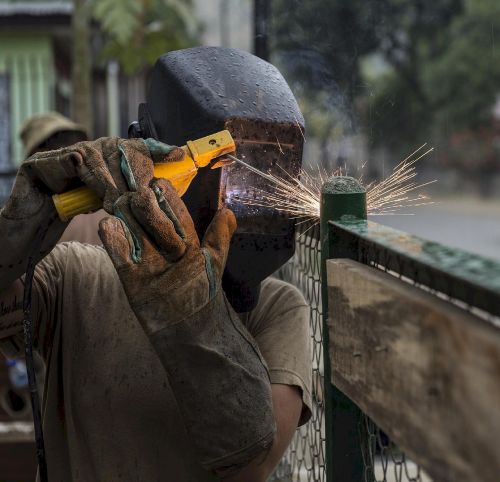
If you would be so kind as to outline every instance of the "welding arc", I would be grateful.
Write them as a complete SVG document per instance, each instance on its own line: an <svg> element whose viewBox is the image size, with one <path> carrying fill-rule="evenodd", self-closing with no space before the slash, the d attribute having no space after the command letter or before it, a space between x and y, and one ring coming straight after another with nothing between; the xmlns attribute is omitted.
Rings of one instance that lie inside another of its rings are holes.
<svg viewBox="0 0 500 482"><path fill-rule="evenodd" d="M263 172L251 165L232 155L227 155L227 157L260 176L268 180L280 189L282 196L276 198L277 204L273 204L270 206L281 210L288 211L286 208L279 209L279 201L282 201L285 195L306 193L306 196L313 196L313 193L310 192L305 185L301 184L299 180L292 177L288 172L284 171L287 176L290 177L291 181ZM271 201L271 196L265 191L261 191L269 196L267 196Z"/></svg>
<svg viewBox="0 0 500 482"><path fill-rule="evenodd" d="M277 180L276 179L276 178L269 174L267 174L254 167L240 159L232 155L228 154L226 156L232 160L242 165L251 171L268 180L275 184Z"/></svg>

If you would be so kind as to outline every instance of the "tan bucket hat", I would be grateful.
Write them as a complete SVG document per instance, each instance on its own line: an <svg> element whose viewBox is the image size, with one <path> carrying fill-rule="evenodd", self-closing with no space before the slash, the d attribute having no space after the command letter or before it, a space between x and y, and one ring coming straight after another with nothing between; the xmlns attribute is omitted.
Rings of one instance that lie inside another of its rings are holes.
<svg viewBox="0 0 500 482"><path fill-rule="evenodd" d="M64 131L72 131L81 132L88 137L86 129L81 125L75 123L66 117L56 112L47 112L34 115L25 120L20 130L20 137L24 147L26 156L29 156L33 150L45 141L51 136L57 132Z"/></svg>

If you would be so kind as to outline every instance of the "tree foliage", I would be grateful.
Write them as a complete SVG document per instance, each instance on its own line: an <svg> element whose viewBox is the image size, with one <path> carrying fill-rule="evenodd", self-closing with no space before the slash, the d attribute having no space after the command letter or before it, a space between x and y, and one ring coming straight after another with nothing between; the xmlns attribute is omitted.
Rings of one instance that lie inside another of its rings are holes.
<svg viewBox="0 0 500 482"><path fill-rule="evenodd" d="M274 49L286 54L293 70L293 75L304 83L312 90L316 89L326 75L333 80L350 100L356 95L359 85L359 60L361 56L372 51L376 45L376 26L378 15L373 3L365 0L310 0L306 2L299 0L273 0L273 17Z"/></svg>
<svg viewBox="0 0 500 482"><path fill-rule="evenodd" d="M464 130L478 130L492 123L492 109L500 89L500 49L495 48L495 37L500 37L500 5L494 0L469 0L460 5L448 4L448 12L441 10L442 25L435 24L434 29L423 35L412 37L413 53L402 52L400 64L389 62L391 68L386 74L374 82L373 89L375 93L370 106L376 120L373 143L405 144L419 136L421 140L435 139L437 143L448 141L453 132ZM429 12L434 12L436 6L429 4ZM386 60L391 57L384 52ZM423 25L422 31L429 30Z"/></svg>
<svg viewBox="0 0 500 482"><path fill-rule="evenodd" d="M353 115L352 106L359 92L361 82L360 67L360 58L374 49L376 45L375 26L378 17L372 3L364 0L310 0L306 2L297 0L273 0L273 50L275 54L273 59L285 74L300 104L306 118L308 134L319 140L323 160L327 160L329 144L338 140L357 129L356 119Z"/></svg>
<svg viewBox="0 0 500 482"><path fill-rule="evenodd" d="M94 0L94 17L99 21L106 36L106 44L103 50L104 57L118 60L124 71L131 74L144 66L153 64L160 55L168 51L192 46L196 41L200 28L193 18L191 1L173 0Z"/></svg>
<svg viewBox="0 0 500 482"><path fill-rule="evenodd" d="M491 123L493 105L500 90L500 3L496 0L468 0L464 14L457 17L448 30L449 36L448 46L443 55L431 61L422 76L438 125L439 129L475 129Z"/></svg>
<svg viewBox="0 0 500 482"><path fill-rule="evenodd" d="M344 106L352 118L364 120L365 133L372 145L381 144L395 148L433 138L448 139L451 132L462 130L478 130L491 123L491 110L500 91L500 2L496 0L311 0L307 2L275 0L274 17L275 48L285 60L285 69L293 82L300 84L300 94L312 105L317 105L317 98L324 98L320 91L332 91L332 84L343 94ZM340 122L337 111L332 108L332 114ZM326 106L318 105L325 112Z"/></svg>

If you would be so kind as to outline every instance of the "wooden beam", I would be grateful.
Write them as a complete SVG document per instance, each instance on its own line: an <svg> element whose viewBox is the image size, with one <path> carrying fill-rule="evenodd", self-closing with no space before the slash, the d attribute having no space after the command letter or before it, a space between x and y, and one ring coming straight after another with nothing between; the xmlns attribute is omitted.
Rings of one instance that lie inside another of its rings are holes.
<svg viewBox="0 0 500 482"><path fill-rule="evenodd" d="M381 271L350 260L341 259L327 261L331 382L346 394L412 458L422 466L436 482L476 481L499 482L500 476L500 329L439 298Z"/></svg>

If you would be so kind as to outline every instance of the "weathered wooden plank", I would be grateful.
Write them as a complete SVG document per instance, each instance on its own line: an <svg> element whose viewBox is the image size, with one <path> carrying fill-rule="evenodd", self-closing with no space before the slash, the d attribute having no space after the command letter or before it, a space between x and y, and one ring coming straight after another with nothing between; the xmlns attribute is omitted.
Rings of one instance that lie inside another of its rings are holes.
<svg viewBox="0 0 500 482"><path fill-rule="evenodd" d="M357 404L402 448L430 474L436 482L476 481L496 482L500 480L500 364L500 330L451 304L380 271L351 260L328 260L329 325L331 368L331 381Z"/></svg>

